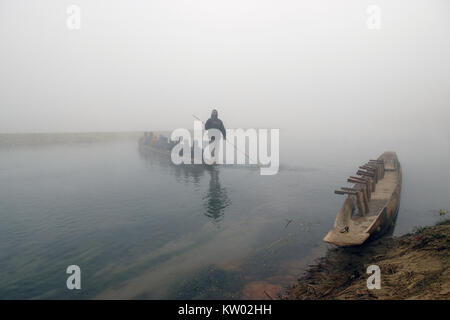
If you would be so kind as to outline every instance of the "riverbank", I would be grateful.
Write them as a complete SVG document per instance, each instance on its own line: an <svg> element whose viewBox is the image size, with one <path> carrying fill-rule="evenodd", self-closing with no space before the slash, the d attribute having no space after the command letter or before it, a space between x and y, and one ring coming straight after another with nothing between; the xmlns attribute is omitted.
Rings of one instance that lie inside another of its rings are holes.
<svg viewBox="0 0 450 320"><path fill-rule="evenodd" d="M131 139L136 140L144 133L140 132L81 132L79 133L8 133L0 133L0 147L27 146L41 146L59 144L88 143L116 141L119 140L127 140Z"/></svg>
<svg viewBox="0 0 450 320"><path fill-rule="evenodd" d="M414 232L397 238L385 237L358 248L333 248L314 265L312 265L305 275L299 279L297 284L288 289L283 298L288 299L426 299L450 299L450 218L430 227L416 228ZM371 264L379 265L381 272L381 289L368 290L366 268Z"/></svg>

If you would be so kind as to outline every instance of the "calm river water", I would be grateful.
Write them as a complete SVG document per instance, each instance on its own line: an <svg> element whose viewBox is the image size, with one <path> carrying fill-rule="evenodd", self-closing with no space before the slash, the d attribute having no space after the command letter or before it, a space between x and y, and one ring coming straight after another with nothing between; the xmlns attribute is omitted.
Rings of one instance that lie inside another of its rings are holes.
<svg viewBox="0 0 450 320"><path fill-rule="evenodd" d="M45 298L54 299L101 298L152 299L209 299L264 298L275 295L282 287L294 283L306 266L323 254L327 247L321 240L332 226L344 198L333 194L334 189L345 184L346 177L354 173L358 165L381 154L386 148L382 141L365 144L338 140L306 142L299 140L293 149L288 142L282 143L280 172L273 176L261 176L258 169L246 166L224 166L211 169L199 166L183 168L169 164L167 157L139 151L136 139L104 142L9 146L0 147L0 299ZM411 142L406 138L387 147L396 150L403 169L403 186L401 204L395 234L409 233L414 226L431 224L439 220L439 209L450 209L450 155L448 141L424 137ZM66 267L73 264L81 266L81 290L67 290L66 285Z"/></svg>

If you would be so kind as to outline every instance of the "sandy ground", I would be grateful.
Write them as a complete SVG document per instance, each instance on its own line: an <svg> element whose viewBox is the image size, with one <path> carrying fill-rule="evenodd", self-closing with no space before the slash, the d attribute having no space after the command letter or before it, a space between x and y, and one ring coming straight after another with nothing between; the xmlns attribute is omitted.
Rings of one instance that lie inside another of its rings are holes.
<svg viewBox="0 0 450 320"><path fill-rule="evenodd" d="M282 296L283 299L431 299L450 300L450 271L449 267L450 257L450 219L435 226L417 229L413 234L408 234L397 238L385 237L358 248L336 248L332 249L314 265L312 265L305 275ZM367 280L370 275L366 273L368 265L379 265L381 272L381 289L367 289Z"/></svg>

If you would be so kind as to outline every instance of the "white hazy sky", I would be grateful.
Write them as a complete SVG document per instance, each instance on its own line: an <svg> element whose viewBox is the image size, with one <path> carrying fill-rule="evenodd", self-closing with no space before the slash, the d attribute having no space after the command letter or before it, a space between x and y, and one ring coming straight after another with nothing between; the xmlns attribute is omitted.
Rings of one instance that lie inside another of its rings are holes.
<svg viewBox="0 0 450 320"><path fill-rule="evenodd" d="M442 128L448 135L450 123L450 0L391 0L387 1L337 0L102 0L0 0L0 132L121 131L192 127L192 113L206 119L214 106L228 127L300 128L309 132L355 132L395 127L413 132ZM368 30L366 9L371 3L381 7L381 31ZM71 3L81 7L81 30L68 30L66 9Z"/></svg>

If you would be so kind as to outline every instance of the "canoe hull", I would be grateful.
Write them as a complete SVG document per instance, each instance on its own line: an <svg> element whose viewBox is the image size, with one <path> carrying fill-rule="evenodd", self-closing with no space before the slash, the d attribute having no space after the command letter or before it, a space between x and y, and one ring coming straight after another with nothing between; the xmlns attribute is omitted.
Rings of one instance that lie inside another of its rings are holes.
<svg viewBox="0 0 450 320"><path fill-rule="evenodd" d="M386 170L383 178L379 180L369 202L370 211L364 216L354 217L355 203L351 196L347 197L341 209L338 213L332 230L325 236L324 241L339 246L356 246L361 245L370 239L374 239L384 235L393 228L398 212L400 201L402 182L402 170L396 154L393 152L385 152L377 159L384 161Z"/></svg>
<svg viewBox="0 0 450 320"><path fill-rule="evenodd" d="M158 144L153 141L147 141L146 137L140 137L138 143L139 149L143 152L155 154L162 156L168 157L170 162L171 152L172 146L168 143L162 143ZM194 158L192 155L191 160L191 164L181 164L184 166L188 165L195 167L202 166L206 168L216 167L218 165L214 163L212 164L203 163L199 164L194 164ZM158 136L158 133L154 133L155 136Z"/></svg>

